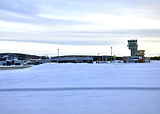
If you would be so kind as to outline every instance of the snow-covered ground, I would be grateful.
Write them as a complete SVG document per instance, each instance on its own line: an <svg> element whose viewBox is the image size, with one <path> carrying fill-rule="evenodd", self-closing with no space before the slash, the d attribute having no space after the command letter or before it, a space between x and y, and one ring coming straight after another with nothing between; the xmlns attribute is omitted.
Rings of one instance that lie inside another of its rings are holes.
<svg viewBox="0 0 160 114"><path fill-rule="evenodd" d="M6 70L0 71L0 114L160 114L160 62L156 61L150 63L136 64L132 63L132 64L117 63L109 64L44 64L25 69L15 70Z"/></svg>

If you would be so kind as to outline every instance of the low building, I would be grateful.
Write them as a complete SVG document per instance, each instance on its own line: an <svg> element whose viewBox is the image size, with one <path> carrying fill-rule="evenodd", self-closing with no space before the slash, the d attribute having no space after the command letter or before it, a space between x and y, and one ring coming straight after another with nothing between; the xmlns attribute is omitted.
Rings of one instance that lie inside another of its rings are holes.
<svg viewBox="0 0 160 114"><path fill-rule="evenodd" d="M46 63L50 63L51 61L51 59L31 59L27 61L26 64L32 65L36 65Z"/></svg>
<svg viewBox="0 0 160 114"><path fill-rule="evenodd" d="M14 65L23 65L27 62L24 60L19 60L15 59L14 61Z"/></svg>
<svg viewBox="0 0 160 114"><path fill-rule="evenodd" d="M0 61L0 65L3 66L17 65L24 65L26 61L25 60L21 60L13 59L14 60L10 59L12 60Z"/></svg>
<svg viewBox="0 0 160 114"><path fill-rule="evenodd" d="M6 55L4 55L0 57L0 65L3 66L17 65L24 65L26 61L24 60L19 60L18 57Z"/></svg>
<svg viewBox="0 0 160 114"><path fill-rule="evenodd" d="M63 63L93 63L93 57L82 57L78 56L80 57L76 56L77 57L70 56L66 57L65 55L65 57L61 56L57 57L53 57L51 58L52 62Z"/></svg>
<svg viewBox="0 0 160 114"><path fill-rule="evenodd" d="M0 61L0 66L7 64L6 63L6 61Z"/></svg>
<svg viewBox="0 0 160 114"><path fill-rule="evenodd" d="M144 54L145 50L137 50L136 55L137 57L138 55L138 63L144 63L145 61L145 55L144 57L145 53Z"/></svg>
<svg viewBox="0 0 160 114"><path fill-rule="evenodd" d="M139 59L138 56L126 56L124 57L123 58L123 62L126 63L138 63Z"/></svg>

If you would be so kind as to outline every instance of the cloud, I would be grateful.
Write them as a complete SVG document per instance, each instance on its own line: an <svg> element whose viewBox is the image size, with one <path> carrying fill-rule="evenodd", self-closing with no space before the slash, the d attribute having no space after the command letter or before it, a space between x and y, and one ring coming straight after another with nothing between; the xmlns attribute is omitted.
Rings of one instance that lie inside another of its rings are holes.
<svg viewBox="0 0 160 114"><path fill-rule="evenodd" d="M88 31L90 32L84 31L79 31L77 32L69 31L44 33L39 33L38 35L34 33L15 33L15 32L8 34L7 32L5 33L1 33L0 31L1 36L0 37L0 41L6 41L23 42L46 43L56 45L54 44L65 45L79 45L83 46L92 45L120 45L119 41L120 42L122 41L126 41L129 39L137 39L142 40L142 39L147 42L159 42L160 44L160 40L158 40L160 36L160 29L158 30L149 30L146 29L142 30L124 30L106 31ZM114 44L114 40L118 42ZM5 34L7 33L8 35ZM22 38L23 36L23 40Z"/></svg>
<svg viewBox="0 0 160 114"><path fill-rule="evenodd" d="M160 38L160 10L159 6L160 2L159 0L86 0L38 0L1 0L0 3L0 41L8 41L33 42L54 44L71 45L79 45L83 46L92 45L104 45L112 39L116 40L120 39L135 38L150 39L156 38L156 39ZM114 45L116 45L119 43L110 42Z"/></svg>
<svg viewBox="0 0 160 114"><path fill-rule="evenodd" d="M1 0L0 3L0 9L9 11L19 13L31 15L31 14L35 14L37 10L35 9L37 9L38 1L39 0L32 0L34 1L28 0L13 0L15 1L9 0Z"/></svg>

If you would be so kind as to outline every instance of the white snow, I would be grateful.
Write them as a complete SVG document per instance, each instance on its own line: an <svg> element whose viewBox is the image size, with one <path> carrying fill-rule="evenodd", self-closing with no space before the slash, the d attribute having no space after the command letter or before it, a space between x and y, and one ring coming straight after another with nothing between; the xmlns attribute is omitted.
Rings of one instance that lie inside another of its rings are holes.
<svg viewBox="0 0 160 114"><path fill-rule="evenodd" d="M151 63L135 64L137 63L127 64L122 63L104 64L52 64L44 64L25 69L15 70L0 70L0 114L160 114L160 61L152 61ZM86 88L93 88L91 89L84 89Z"/></svg>

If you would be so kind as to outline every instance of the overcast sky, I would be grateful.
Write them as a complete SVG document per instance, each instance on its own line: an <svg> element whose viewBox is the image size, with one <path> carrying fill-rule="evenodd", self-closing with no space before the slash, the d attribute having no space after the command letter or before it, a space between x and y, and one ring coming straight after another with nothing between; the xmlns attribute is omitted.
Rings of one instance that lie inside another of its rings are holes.
<svg viewBox="0 0 160 114"><path fill-rule="evenodd" d="M139 49L146 49L146 55L149 56L160 55L160 0L0 0L0 52L16 52L34 54L43 55L47 54L51 56L55 55L58 48L60 49L60 55L71 54L89 54L96 55L99 53L102 55L109 55L111 45L113 48L113 53L118 56L129 55L130 53L126 45L128 39L138 39Z"/></svg>

